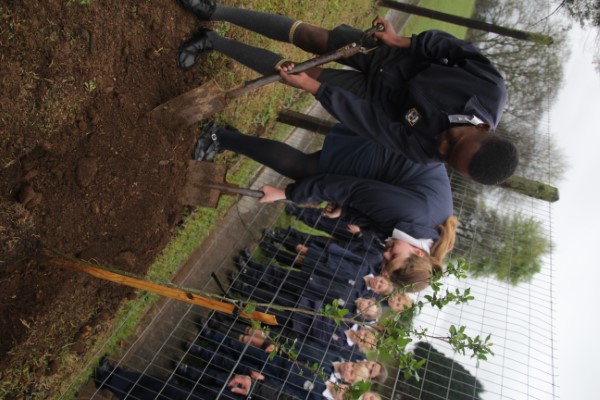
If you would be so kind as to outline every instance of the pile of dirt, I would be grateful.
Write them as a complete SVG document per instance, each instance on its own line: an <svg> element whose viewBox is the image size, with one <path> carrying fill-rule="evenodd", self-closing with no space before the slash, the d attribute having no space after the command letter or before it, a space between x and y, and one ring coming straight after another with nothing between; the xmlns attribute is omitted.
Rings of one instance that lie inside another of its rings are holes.
<svg viewBox="0 0 600 400"><path fill-rule="evenodd" d="M79 1L75 0L19 1L8 0L0 4L0 147L0 326L0 373L25 357L38 360L39 368L23 375L23 393L32 392L36 378L54 374L60 368L52 350L67 346L76 356L86 352L87 340L111 317L123 298L131 296L132 291L73 272L54 269L33 261L31 256L42 246L63 254L141 274L171 238L182 211L178 198L184 179L185 161L190 157L197 130L169 131L146 116L152 108L196 86L207 79L201 67L184 72L176 67L176 47L200 24L193 16L185 12L173 1L165 2Z"/></svg>

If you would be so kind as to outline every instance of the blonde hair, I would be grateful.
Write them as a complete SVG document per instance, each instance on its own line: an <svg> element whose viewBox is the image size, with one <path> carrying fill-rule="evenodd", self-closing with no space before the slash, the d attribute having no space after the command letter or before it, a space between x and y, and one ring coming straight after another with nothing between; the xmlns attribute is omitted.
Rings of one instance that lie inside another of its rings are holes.
<svg viewBox="0 0 600 400"><path fill-rule="evenodd" d="M430 255L418 256L413 254L404 260L400 259L393 259L385 266L389 273L390 280L396 285L410 292L416 292L425 289L430 283L430 278L435 275L444 271L443 263L445 256L453 249L456 239L456 231L458 224L458 220L455 216L451 216L446 219L443 225L439 225L440 237L433 246Z"/></svg>
<svg viewBox="0 0 600 400"><path fill-rule="evenodd" d="M455 244L456 238L456 233L457 227L459 223L458 219L454 216L449 216L442 225L438 225L438 229L440 232L440 237L434 244L431 250L431 256L439 260L441 264L444 260L445 256L452 250Z"/></svg>

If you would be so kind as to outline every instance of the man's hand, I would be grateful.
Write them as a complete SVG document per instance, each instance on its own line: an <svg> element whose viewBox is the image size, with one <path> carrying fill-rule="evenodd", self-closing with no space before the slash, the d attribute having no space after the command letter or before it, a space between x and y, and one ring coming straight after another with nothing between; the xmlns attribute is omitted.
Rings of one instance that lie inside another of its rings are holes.
<svg viewBox="0 0 600 400"><path fill-rule="evenodd" d="M290 74L286 73L293 68L294 64L289 64L279 69L279 72L283 82L291 86L301 89L305 90L311 94L315 95L320 87L321 84L316 80L304 72L299 73L295 74Z"/></svg>
<svg viewBox="0 0 600 400"><path fill-rule="evenodd" d="M361 230L359 226L354 224L348 224L347 227L347 231L354 235L360 234L361 232Z"/></svg>
<svg viewBox="0 0 600 400"><path fill-rule="evenodd" d="M264 192L264 196L259 199L259 203L271 203L280 200L286 200L285 190L281 188L277 188L269 185L264 186L259 189Z"/></svg>
<svg viewBox="0 0 600 400"><path fill-rule="evenodd" d="M411 39L407 37L398 36L393 27L390 21L378 16L373 20L372 25L383 24L385 29L381 32L375 32L373 36L383 43L391 47L406 48L410 47Z"/></svg>
<svg viewBox="0 0 600 400"><path fill-rule="evenodd" d="M228 384L232 393L243 395L248 395L252 384L251 378L246 375L235 375Z"/></svg>
<svg viewBox="0 0 600 400"><path fill-rule="evenodd" d="M263 380L266 378L262 374L256 371L251 371L250 376L252 379L259 380Z"/></svg>
<svg viewBox="0 0 600 400"><path fill-rule="evenodd" d="M298 244L295 248L296 252L300 254L305 255L308 253L308 247L302 244Z"/></svg>

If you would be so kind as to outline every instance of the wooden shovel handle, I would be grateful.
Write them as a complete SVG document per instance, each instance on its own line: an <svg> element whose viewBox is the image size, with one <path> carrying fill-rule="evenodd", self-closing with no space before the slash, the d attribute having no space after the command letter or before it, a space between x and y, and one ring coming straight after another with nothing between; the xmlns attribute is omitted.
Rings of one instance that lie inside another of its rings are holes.
<svg viewBox="0 0 600 400"><path fill-rule="evenodd" d="M376 24L375 26L365 31L360 41L354 42L336 50L295 65L295 67L287 73L292 74L297 74L338 59L350 57L360 52L366 51L361 42L371 36L376 32L380 32L385 29L383 24ZM278 72L268 75L246 82L244 86L240 88L231 90L227 93L226 97L231 98L237 97L249 91L280 80L282 79Z"/></svg>
<svg viewBox="0 0 600 400"><path fill-rule="evenodd" d="M84 272L95 277L124 285L158 294L162 296L171 298L228 314L233 314L238 310L234 304L219 301L209 298L203 297L184 289L178 287L162 285L137 278L121 274L104 269L60 258L55 257L44 250L40 255L41 259L46 263L53 266ZM240 312L240 317L256 320L269 325L277 325L277 321L274 315L254 311L248 314Z"/></svg>
<svg viewBox="0 0 600 400"><path fill-rule="evenodd" d="M352 43L333 52L322 55L298 64L289 72L290 74L301 73L313 68L341 58L346 58L358 53L362 48L356 43ZM235 98L245 93L277 81L281 80L279 73L274 73L247 82L240 88L232 90L226 93L227 98Z"/></svg>
<svg viewBox="0 0 600 400"><path fill-rule="evenodd" d="M250 197L261 198L265 195L263 191L244 188L240 188L236 186L232 186L225 184L220 184L204 183L200 185L210 189L216 189L223 193L232 194L237 194Z"/></svg>

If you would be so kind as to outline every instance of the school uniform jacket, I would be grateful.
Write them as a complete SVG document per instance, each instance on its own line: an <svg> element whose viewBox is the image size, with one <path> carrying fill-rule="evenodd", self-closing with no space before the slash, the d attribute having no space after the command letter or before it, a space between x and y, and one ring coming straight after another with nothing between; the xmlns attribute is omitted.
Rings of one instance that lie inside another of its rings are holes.
<svg viewBox="0 0 600 400"><path fill-rule="evenodd" d="M423 174L424 185L410 186L397 186L374 180L332 175L319 175L289 184L286 188L286 198L298 203L326 201L331 201L343 206L343 213L347 216L355 216L359 218L368 218L371 228L382 238L390 237L394 229L398 229L416 238L420 238L436 240L440 237L436 227L443 223L452 213L452 198L449 181L443 164L433 165L422 165L426 168L434 167L427 174Z"/></svg>
<svg viewBox="0 0 600 400"><path fill-rule="evenodd" d="M451 126L447 116L452 114L475 115L495 129L498 124L506 103L507 96L505 83L501 75L486 57L482 55L476 47L445 32L432 30L412 36L410 49L395 49L378 70L366 71L369 76L370 89L363 99L342 88L323 82L315 96L329 113L357 134L374 140L388 148L400 153L412 160L421 163L438 162L442 160L437 147L440 134Z"/></svg>

